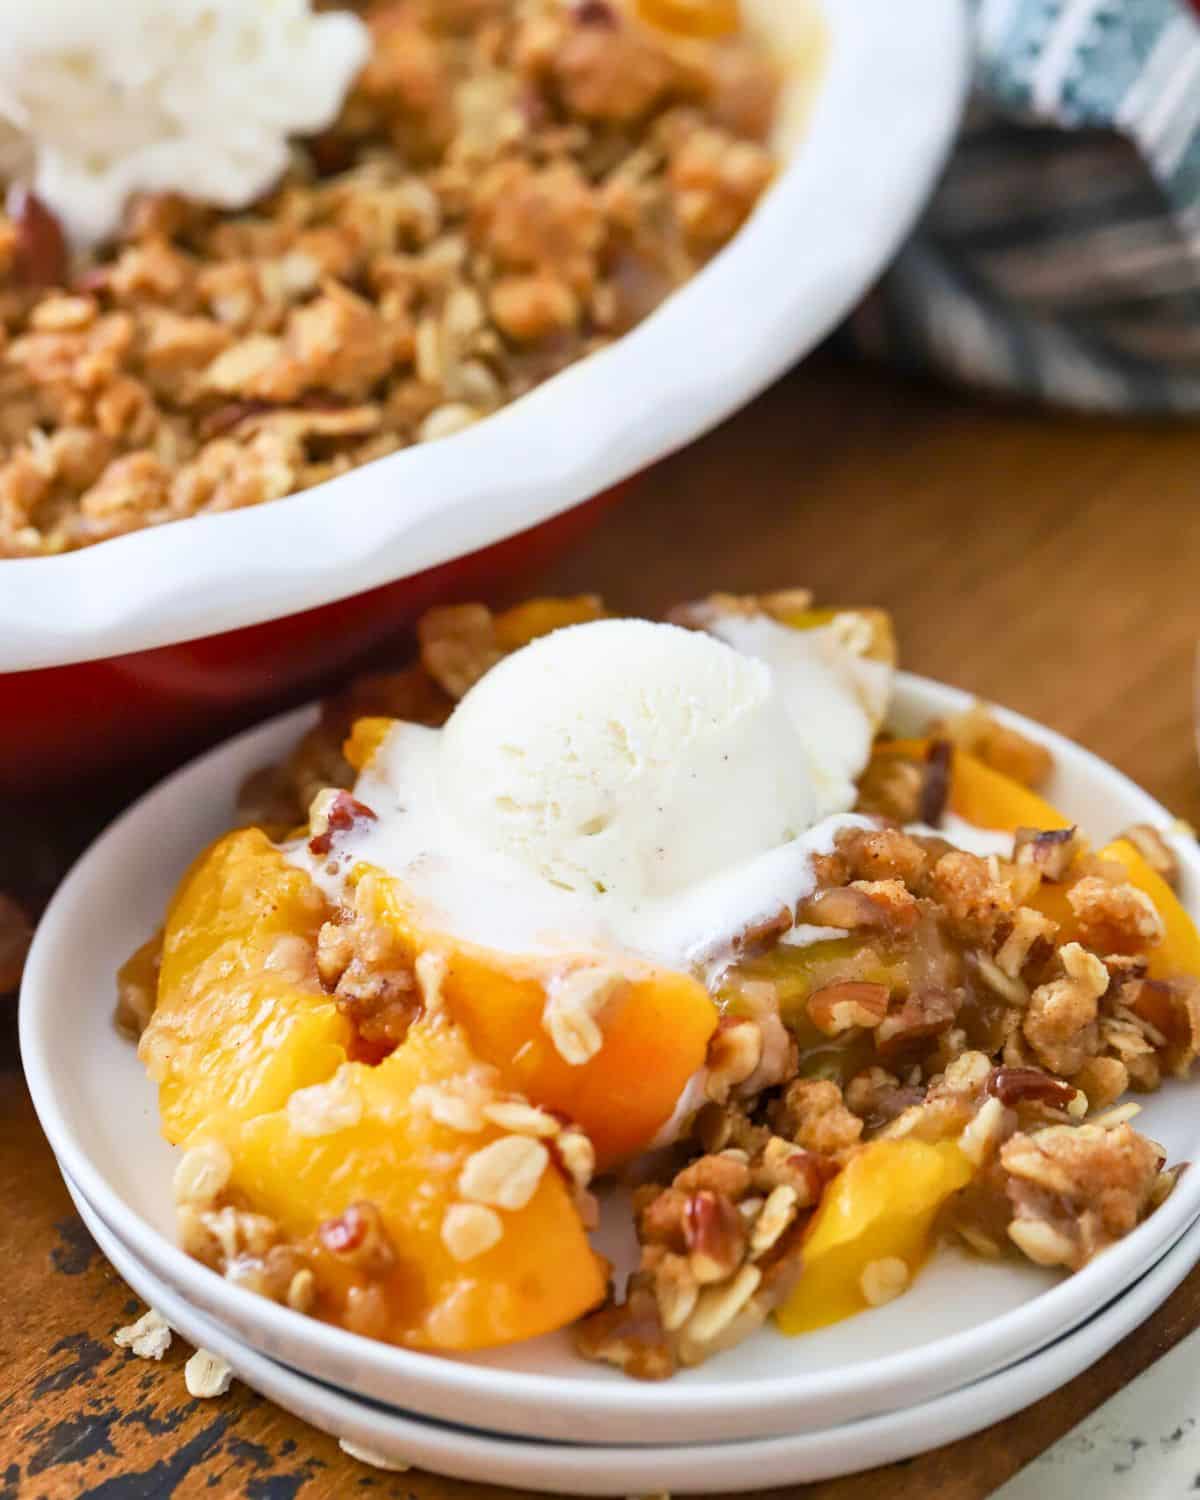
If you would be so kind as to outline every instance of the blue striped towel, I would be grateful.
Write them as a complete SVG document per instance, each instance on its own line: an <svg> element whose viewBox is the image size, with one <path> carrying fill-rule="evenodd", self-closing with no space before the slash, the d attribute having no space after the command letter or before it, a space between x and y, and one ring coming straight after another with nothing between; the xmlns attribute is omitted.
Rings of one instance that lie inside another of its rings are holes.
<svg viewBox="0 0 1200 1500"><path fill-rule="evenodd" d="M1200 14L1184 0L973 0L977 37L976 90L955 155L913 239L848 325L858 348L989 389L1010 390L1086 410L1200 413Z"/></svg>

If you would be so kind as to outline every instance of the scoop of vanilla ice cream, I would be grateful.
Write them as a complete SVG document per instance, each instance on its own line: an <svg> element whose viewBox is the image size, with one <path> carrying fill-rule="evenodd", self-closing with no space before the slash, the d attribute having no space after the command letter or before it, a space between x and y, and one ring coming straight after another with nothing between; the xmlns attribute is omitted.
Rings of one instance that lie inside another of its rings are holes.
<svg viewBox="0 0 1200 1500"><path fill-rule="evenodd" d="M867 763L873 740L889 705L894 676L891 666L865 655L865 642L855 639L855 616L849 612L828 625L802 630L792 629L762 614L748 615L726 614L706 627L738 651L767 664L812 764L818 816L824 817L850 809L856 799L855 780Z"/></svg>
<svg viewBox="0 0 1200 1500"><path fill-rule="evenodd" d="M0 133L23 137L32 163L32 186L78 244L95 243L117 230L127 198L138 191L172 191L225 208L242 207L270 187L287 165L289 136L317 131L331 124L370 48L366 27L348 12L314 15L308 0L0 0Z"/></svg>
<svg viewBox="0 0 1200 1500"><path fill-rule="evenodd" d="M604 892L629 905L658 899L794 837L812 824L818 812L808 756L777 690L770 667L706 634L638 620L609 620L566 628L531 644L494 667L464 698L444 729L438 775L441 804L465 831L560 887L583 892Z"/></svg>

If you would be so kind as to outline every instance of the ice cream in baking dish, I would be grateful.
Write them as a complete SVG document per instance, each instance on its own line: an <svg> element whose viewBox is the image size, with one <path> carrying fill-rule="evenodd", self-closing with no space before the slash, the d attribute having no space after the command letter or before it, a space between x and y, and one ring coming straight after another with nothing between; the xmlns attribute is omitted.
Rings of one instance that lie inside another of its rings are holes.
<svg viewBox="0 0 1200 1500"><path fill-rule="evenodd" d="M369 52L368 28L350 12L314 16L306 0L192 0L164 5L163 0L55 0L46 6L11 0L0 7L5 44L0 51L0 170L20 179L27 156L29 181L78 243L92 245L116 233L132 193L174 193L226 208L241 208L270 188L288 165L289 137L331 125Z"/></svg>
<svg viewBox="0 0 1200 1500"><path fill-rule="evenodd" d="M156 980L149 948L125 972L127 997L145 997L141 1053L159 1086L164 1131L183 1148L176 1190L184 1245L225 1275L353 1330L421 1348L478 1349L574 1323L580 1352L649 1378L704 1359L775 1317L793 1333L875 1306L904 1291L937 1234L1073 1270L1137 1224L1171 1189L1162 1151L1131 1129L1121 1095L1188 1067L1196 1052L1200 940L1171 890L1168 846L1148 830L1096 851L1027 785L1050 769L1046 753L979 711L909 742L880 739L895 658L889 623L875 611L817 611L796 591L751 600L719 596L680 611L675 624L606 619L594 601L538 601L499 617L469 606L426 617L418 663L336 700L287 765L267 779L268 827L231 833L194 865L168 912ZM641 1267L617 1287L586 1239L597 1212L592 1179L633 1171Z"/></svg>

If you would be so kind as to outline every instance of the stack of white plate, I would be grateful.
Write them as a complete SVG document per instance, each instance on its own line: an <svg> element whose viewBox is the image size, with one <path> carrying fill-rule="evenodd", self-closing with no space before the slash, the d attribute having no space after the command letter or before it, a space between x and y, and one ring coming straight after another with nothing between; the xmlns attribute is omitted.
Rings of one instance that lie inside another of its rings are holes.
<svg viewBox="0 0 1200 1500"><path fill-rule="evenodd" d="M228 1283L181 1252L174 1243L171 1180L175 1154L159 1135L154 1089L112 1020L114 970L155 929L173 885L198 849L230 823L234 793L244 774L281 755L311 719L306 710L252 731L182 771L139 802L91 849L64 883L39 929L22 993L21 1046L36 1108L82 1216L121 1276L186 1338L224 1357L245 1382L311 1422L376 1454L459 1478L581 1494L747 1490L830 1477L902 1458L966 1435L1035 1401L1079 1373L1151 1313L1200 1257L1200 1173L1185 1173L1170 1199L1138 1230L1073 1277L1065 1279L1023 1264L983 1262L946 1249L938 1253L908 1294L885 1307L795 1340L765 1329L740 1347L660 1385L640 1384L574 1357L567 1335L548 1336L498 1353L454 1360L381 1345L297 1314ZM1010 722L1049 745L1057 765L1049 796L1098 841L1137 821L1169 829L1169 815L1116 770L1048 731L1010 715ZM1138 1125L1180 1162L1200 1154L1200 1111L1190 1085L1173 1083L1147 1098ZM900 730L966 706L963 694L909 676L901 679L895 721ZM1200 911L1200 855L1193 840L1176 839L1188 909ZM620 1260L628 1247L601 1246Z"/></svg>

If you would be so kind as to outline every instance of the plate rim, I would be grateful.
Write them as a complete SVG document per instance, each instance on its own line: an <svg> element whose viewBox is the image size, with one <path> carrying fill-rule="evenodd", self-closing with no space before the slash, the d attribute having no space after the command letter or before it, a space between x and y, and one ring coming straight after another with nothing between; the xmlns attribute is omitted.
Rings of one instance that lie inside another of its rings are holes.
<svg viewBox="0 0 1200 1500"><path fill-rule="evenodd" d="M176 795L189 779L213 770L223 759L287 738L312 717L311 707L279 716L200 756L144 794L94 842L69 872L44 914L29 955L19 1005L19 1037L26 1078L38 1117L55 1154L106 1222L126 1226L120 1236L168 1281L241 1327L252 1327L266 1346L302 1348L319 1363L352 1366L393 1387L413 1386L427 1414L444 1415L463 1401L486 1400L502 1409L537 1413L550 1437L582 1403L599 1423L669 1421L710 1435L718 1417L728 1437L792 1428L799 1408L817 1412L843 1401L888 1402L898 1390L922 1399L1029 1354L1135 1280L1147 1258L1200 1213L1200 1173L1184 1175L1174 1193L1153 1217L1089 1266L981 1326L965 1328L920 1347L832 1372L750 1378L701 1386L674 1381L651 1386L615 1376L583 1387L534 1372L503 1370L383 1344L312 1319L233 1285L194 1260L125 1203L92 1160L57 1101L37 995L48 991L63 916L107 868L108 848ZM1049 746L1061 759L1081 759L1094 775L1119 785L1127 802L1161 827L1172 815L1122 772L1053 730L1007 710L998 710L1005 721ZM896 712L946 713L975 701L969 693L913 674L899 673L896 688ZM1200 891L1200 848L1178 850Z"/></svg>
<svg viewBox="0 0 1200 1500"><path fill-rule="evenodd" d="M181 1303L186 1314L176 1331L195 1344L181 1324L186 1320L206 1336L200 1345L226 1358L244 1384L283 1406L275 1392L265 1392L238 1371L238 1362L260 1376L264 1366L276 1391L298 1384L365 1437L336 1429L334 1416L322 1431L372 1445L382 1421L393 1430L385 1439L399 1444L433 1433L451 1470L425 1469L461 1480L496 1483L496 1467L522 1457L534 1467L552 1456L571 1466L571 1474L558 1470L544 1483L537 1475L505 1473L501 1482L583 1494L628 1495L655 1482L675 1493L704 1493L716 1484L729 1493L785 1484L818 1482L899 1461L961 1439L1020 1412L1068 1383L1154 1315L1200 1259L1200 1218L1193 1220L1133 1284L1089 1319L1022 1361L923 1403L823 1429L727 1442L650 1445L552 1443L477 1430L429 1419L375 1402L364 1403L351 1391L326 1384L247 1345L168 1286L139 1260L64 1173L67 1189L89 1232L122 1278L146 1301L127 1273L131 1263L156 1292L147 1305ZM872 1452L864 1466L812 1458L832 1443L878 1444L897 1427L891 1453ZM711 1475L714 1462L754 1475L749 1486L729 1474ZM809 1466L802 1474L779 1469L807 1455ZM664 1456L686 1465L685 1471L657 1469ZM692 1478L699 1463L705 1464L705 1478L697 1485ZM932 1423L935 1440L925 1443L919 1433ZM591 1475L598 1460L605 1476L599 1484ZM313 1426L312 1417L292 1412ZM111 1244L120 1247L114 1261Z"/></svg>

